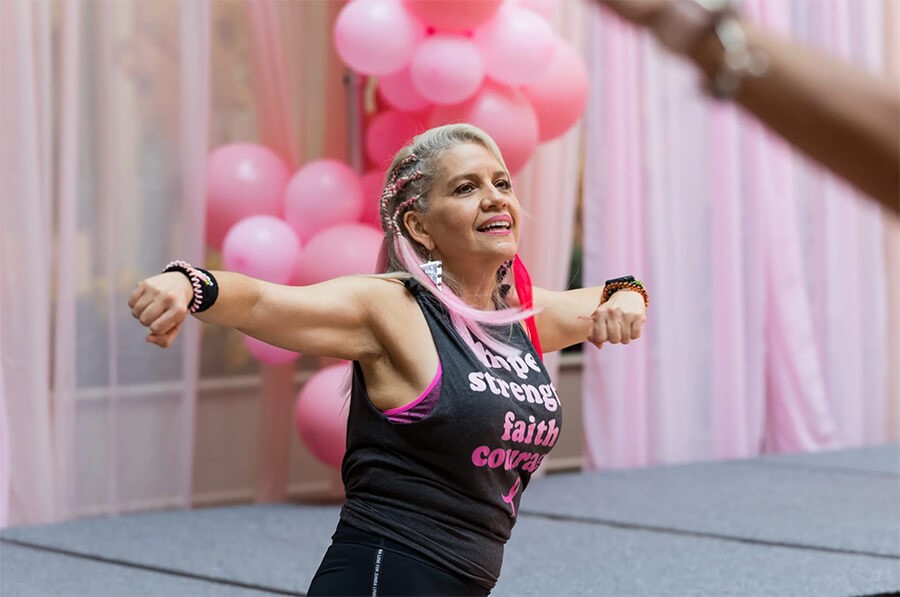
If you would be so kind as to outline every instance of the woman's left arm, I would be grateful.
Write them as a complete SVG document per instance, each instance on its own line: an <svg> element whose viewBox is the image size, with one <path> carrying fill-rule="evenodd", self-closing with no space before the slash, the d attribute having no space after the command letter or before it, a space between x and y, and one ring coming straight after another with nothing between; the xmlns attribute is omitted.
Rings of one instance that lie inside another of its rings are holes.
<svg viewBox="0 0 900 597"><path fill-rule="evenodd" d="M544 352L552 352L587 340L599 348L606 342L627 344L632 340L639 338L646 318L646 308L643 296L638 292L630 290L620 290L613 293L605 303L599 304L603 293L603 286L564 291L551 291L535 287L533 293L535 308L543 308L535 317L538 332Z"/></svg>

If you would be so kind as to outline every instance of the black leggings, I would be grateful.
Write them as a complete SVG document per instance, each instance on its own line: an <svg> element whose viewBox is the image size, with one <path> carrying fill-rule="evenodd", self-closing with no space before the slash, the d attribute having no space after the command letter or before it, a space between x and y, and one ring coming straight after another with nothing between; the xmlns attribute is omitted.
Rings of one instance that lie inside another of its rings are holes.
<svg viewBox="0 0 900 597"><path fill-rule="evenodd" d="M404 595L483 596L489 594L489 590L473 582L462 578L426 560L401 544L360 530L340 521L334 535L332 544L328 549L307 592L308 596L347 596Z"/></svg>

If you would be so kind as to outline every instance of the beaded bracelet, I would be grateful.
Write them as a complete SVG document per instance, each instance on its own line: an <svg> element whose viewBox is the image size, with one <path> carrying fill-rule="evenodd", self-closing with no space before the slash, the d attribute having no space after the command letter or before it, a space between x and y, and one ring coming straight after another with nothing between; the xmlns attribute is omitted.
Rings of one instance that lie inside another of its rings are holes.
<svg viewBox="0 0 900 597"><path fill-rule="evenodd" d="M630 279L632 280L620 280L607 282L604 286L600 304L606 303L614 293L621 290L629 290L637 292L642 296L645 304L645 308L649 306L649 299L648 294L641 280Z"/></svg>
<svg viewBox="0 0 900 597"><path fill-rule="evenodd" d="M206 270L195 267L183 260L176 260L171 262L165 267L164 272L171 272L176 271L185 275L189 280L193 289L193 297L188 307L190 313L199 313L207 310L216 302L218 295L218 285L214 276Z"/></svg>

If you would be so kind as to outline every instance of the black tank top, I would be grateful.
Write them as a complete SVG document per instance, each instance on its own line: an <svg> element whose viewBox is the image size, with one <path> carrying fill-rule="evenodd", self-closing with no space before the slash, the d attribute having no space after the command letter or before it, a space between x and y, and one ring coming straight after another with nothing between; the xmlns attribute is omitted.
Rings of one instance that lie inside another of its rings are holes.
<svg viewBox="0 0 900 597"><path fill-rule="evenodd" d="M411 278L404 283L416 299L428 323L443 369L439 401L428 416L414 423L393 423L369 401L360 365L354 362L346 451L341 470L347 497L340 516L348 524L405 544L448 569L491 590L496 583L502 563L503 549L517 516L520 497L535 470L559 438L561 418L558 394L520 324L491 328L493 333L523 351L518 357L506 358L494 354L479 343L475 354L457 334L442 303Z"/></svg>

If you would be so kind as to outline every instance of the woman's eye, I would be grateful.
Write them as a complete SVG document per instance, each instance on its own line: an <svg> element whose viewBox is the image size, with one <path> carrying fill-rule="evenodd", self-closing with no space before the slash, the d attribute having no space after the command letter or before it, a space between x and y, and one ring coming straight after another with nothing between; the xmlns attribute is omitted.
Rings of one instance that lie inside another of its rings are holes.
<svg viewBox="0 0 900 597"><path fill-rule="evenodd" d="M501 189L507 190L511 188L511 184L509 180L504 179L500 179L502 180L499 180L494 183L496 188Z"/></svg>
<svg viewBox="0 0 900 597"><path fill-rule="evenodd" d="M470 192L476 188L472 183L467 183L460 186L456 189L455 193L460 194Z"/></svg>

